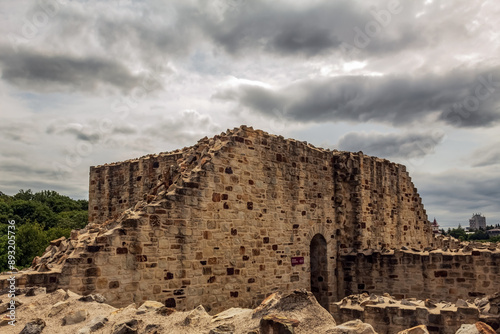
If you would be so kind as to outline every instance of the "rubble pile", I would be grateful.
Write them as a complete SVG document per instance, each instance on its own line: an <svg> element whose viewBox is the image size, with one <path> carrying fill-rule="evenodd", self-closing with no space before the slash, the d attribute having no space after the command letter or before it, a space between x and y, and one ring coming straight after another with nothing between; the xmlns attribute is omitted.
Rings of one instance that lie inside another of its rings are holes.
<svg viewBox="0 0 500 334"><path fill-rule="evenodd" d="M312 293L305 290L295 290L289 293L276 293L269 295L256 309L230 308L211 317L201 305L190 311L181 312L155 301L145 301L138 307L134 303L121 309L108 305L103 295L95 294L81 296L73 292L60 289L48 294L45 288L34 287L16 291L23 294L16 298L16 326L9 325L7 315L8 295L0 295L0 332L5 333L42 334L67 333L87 334L91 333L108 334L159 334L164 333L189 334L260 334L273 333L296 334L366 334L387 333L410 334L428 334L434 332L432 324L420 324L400 330L397 325L384 330L376 330L376 327L359 319L350 320L338 325L332 315L319 305ZM476 300L460 301L455 304L412 299L398 300L387 294L381 296L364 294L350 296L337 303L342 309L351 308L361 310L371 307L386 305L403 308L427 308L436 314L435 310L451 310L459 308L473 308L480 312L480 320L466 322L457 326L452 330L453 325L447 325L448 330L438 331L444 333L473 334L496 334L488 323L488 317L498 319L499 315L500 294L497 294Z"/></svg>
<svg viewBox="0 0 500 334"><path fill-rule="evenodd" d="M23 295L17 297L18 301L16 311L16 326L11 326L5 321L0 322L0 332L5 333L34 333L38 334L67 333L87 334L92 333L121 334L125 333L152 334L168 333L219 334L239 333L248 334L283 333L296 334L337 333L346 333L345 328L352 330L363 328L363 333L370 334L376 333L372 327L359 321L337 326L332 316L322 308L311 293L304 290L298 290L288 293L273 293L257 309L231 308L213 316L209 315L201 305L193 310L184 312L175 310L155 301L146 301L139 306L132 304L124 308L116 308L106 304L104 297L98 294L83 296L60 289L49 294L42 288L29 288L22 291ZM2 295L0 307L4 318L8 301L7 295Z"/></svg>
<svg viewBox="0 0 500 334"><path fill-rule="evenodd" d="M139 219L146 206L152 202L175 195L183 186L191 176L195 176L202 171L202 167L205 169L209 168L208 164L221 146L214 144L214 140L204 137L197 142L194 146L158 154L163 156L174 155L178 156L175 165L171 165L170 168L148 193L144 195L144 199L138 202L119 216L114 219L109 219L102 223L90 223L83 229L71 231L70 240L64 237L51 241L44 253L41 257L35 257L30 268L23 271L27 273L32 272L38 272L42 273L52 271L59 272L65 261L69 257L75 256L86 250L88 245L94 245L96 237L113 232L121 223L131 219ZM159 155L149 155L148 157L153 157Z"/></svg>

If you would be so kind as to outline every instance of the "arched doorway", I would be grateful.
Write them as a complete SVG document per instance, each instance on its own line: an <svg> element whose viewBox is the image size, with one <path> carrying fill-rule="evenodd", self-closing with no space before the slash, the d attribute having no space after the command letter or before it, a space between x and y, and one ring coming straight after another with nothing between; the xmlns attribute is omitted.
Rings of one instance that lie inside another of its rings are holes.
<svg viewBox="0 0 500 334"><path fill-rule="evenodd" d="M328 288L328 274L327 251L327 244L325 238L320 234L316 234L312 239L310 245L310 271L311 291L321 306L328 310L329 299L328 297L329 293Z"/></svg>

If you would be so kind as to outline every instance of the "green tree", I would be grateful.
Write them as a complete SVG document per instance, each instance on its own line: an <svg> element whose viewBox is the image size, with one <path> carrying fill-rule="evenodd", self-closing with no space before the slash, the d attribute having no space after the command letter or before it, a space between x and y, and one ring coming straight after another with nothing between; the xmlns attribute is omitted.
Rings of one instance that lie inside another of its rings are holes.
<svg viewBox="0 0 500 334"><path fill-rule="evenodd" d="M6 231L5 234L0 235L0 249L3 251L0 251L0 272L7 271L8 267L7 268L8 260L8 237Z"/></svg>
<svg viewBox="0 0 500 334"><path fill-rule="evenodd" d="M0 193L0 272L7 270L8 248L8 220L16 220L16 264L18 268L29 266L35 256L42 255L51 240L57 239L62 236L69 237L71 230L85 227L88 221L88 200L74 200L67 196L62 195L54 191L42 191L35 193L29 190L20 190L15 196L10 196Z"/></svg>
<svg viewBox="0 0 500 334"><path fill-rule="evenodd" d="M6 201L2 201L4 200L0 199L0 222L5 222L13 217L13 210L11 204Z"/></svg>
<svg viewBox="0 0 500 334"><path fill-rule="evenodd" d="M28 201L33 200L33 194L30 188L26 191L25 192L22 188L18 193L13 196L13 199Z"/></svg>
<svg viewBox="0 0 500 334"><path fill-rule="evenodd" d="M488 240L489 238L489 236L487 232L483 230L479 230L474 233L475 234L469 235L469 240Z"/></svg>
<svg viewBox="0 0 500 334"><path fill-rule="evenodd" d="M72 228L54 227L46 231L46 240L49 242L53 240L57 239L63 236L67 238L69 238Z"/></svg>
<svg viewBox="0 0 500 334"><path fill-rule="evenodd" d="M453 237L462 241L464 241L468 240L468 237L464 229L459 224L458 228L449 230L448 235L449 235Z"/></svg>
<svg viewBox="0 0 500 334"><path fill-rule="evenodd" d="M44 204L52 210L53 212L58 213L65 211L82 210L79 202L72 199L66 196L61 195L54 191L41 191L33 195L33 200ZM87 208L83 209L87 211Z"/></svg>
<svg viewBox="0 0 500 334"><path fill-rule="evenodd" d="M87 225L88 221L88 211L78 210L79 211L74 211L67 211L59 213L58 216L59 222L57 226L62 228L79 229L83 228Z"/></svg>
<svg viewBox="0 0 500 334"><path fill-rule="evenodd" d="M13 213L13 219L15 219L17 224L23 224L27 221L36 222L42 224L48 228L57 225L58 221L57 215L48 207L42 203L35 201L19 200L15 200L11 205Z"/></svg>
<svg viewBox="0 0 500 334"><path fill-rule="evenodd" d="M19 268L29 267L34 257L42 254L48 245L47 235L41 224L35 222L35 223L28 222L18 227L16 234L16 266Z"/></svg>

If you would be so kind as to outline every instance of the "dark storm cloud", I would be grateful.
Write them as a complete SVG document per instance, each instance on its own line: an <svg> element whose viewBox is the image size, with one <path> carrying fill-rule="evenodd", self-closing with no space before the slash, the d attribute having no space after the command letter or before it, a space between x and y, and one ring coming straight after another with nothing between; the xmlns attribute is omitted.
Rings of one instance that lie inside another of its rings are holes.
<svg viewBox="0 0 500 334"><path fill-rule="evenodd" d="M396 157L403 158L420 158L426 155L434 152L434 148L442 141L444 134L440 132L428 132L424 133L406 133L394 134L372 133L349 133L341 137L337 145L341 150L350 151L362 151L367 154L385 158L392 158Z"/></svg>
<svg viewBox="0 0 500 334"><path fill-rule="evenodd" d="M112 132L113 134L117 134L130 135L137 133L137 131L134 127L126 125L121 125L123 126L119 126L113 127Z"/></svg>
<svg viewBox="0 0 500 334"><path fill-rule="evenodd" d="M380 76L342 76L330 78L310 79L274 89L254 85L244 84L217 92L213 97L217 99L235 101L243 106L272 117L278 115L290 120L306 122L343 121L368 122L372 121L391 124L397 126L416 122L430 115L434 115L447 124L458 127L475 127L492 125L500 121L500 69L494 68L490 70L456 70L443 74L428 74L417 76L392 75Z"/></svg>
<svg viewBox="0 0 500 334"><path fill-rule="evenodd" d="M141 84L142 78L133 74L124 66L115 60L93 57L78 58L67 55L49 55L21 49L16 54L5 50L0 53L0 61L2 68L2 79L10 83L23 88L43 91L66 90L95 91L100 88L102 84L110 85L126 92Z"/></svg>
<svg viewBox="0 0 500 334"><path fill-rule="evenodd" d="M237 9L225 12L221 20L204 20L202 24L205 35L231 54L250 51L261 50L287 56L300 54L310 56L321 54L329 51L344 50L343 42L355 47L357 53L385 53L401 49L412 44L421 42L425 35L417 33L418 29L410 26L404 18L414 13L416 6L412 4L404 5L408 7L405 13L401 14L404 8L395 1L387 1L371 2L369 7L352 1L318 2L309 5L285 4L281 2L249 1L240 4ZM380 32L385 29L390 29L390 33L384 35ZM394 4L391 9L395 8L392 12L387 8L390 3Z"/></svg>
<svg viewBox="0 0 500 334"><path fill-rule="evenodd" d="M131 45L135 46L133 52L140 54L145 64L148 64L153 57L178 57L185 56L193 44L199 41L199 37L196 33L193 23L196 18L192 12L179 5L178 14L183 17L177 21L170 24L163 22L156 24L149 20L144 19L144 17L138 17L134 19L115 19L111 20L104 18L99 18L95 24L96 29L95 34L102 47L113 52L121 57L120 53Z"/></svg>
<svg viewBox="0 0 500 334"><path fill-rule="evenodd" d="M496 201L491 200L500 197L500 180L496 174L483 171L478 171L474 173L461 170L453 169L441 174L425 175L425 177L418 176L419 181L416 184L424 201L428 211L436 210L448 210L445 214L449 217L461 217L462 221L451 221L456 224L467 222L473 212L480 212L493 214L497 222L500 215L500 210Z"/></svg>
<svg viewBox="0 0 500 334"><path fill-rule="evenodd" d="M92 121L88 124L72 123L62 123L57 124L55 123L51 124L47 127L45 132L50 135L54 134L59 135L69 135L73 136L78 140L93 143L101 142L111 135L132 135L137 133L137 131L134 127L125 124L117 125L113 124L105 131L101 130L98 121Z"/></svg>
<svg viewBox="0 0 500 334"><path fill-rule="evenodd" d="M391 0L371 2L367 4L350 1L318 1L311 3L221 0L212 2L177 2L169 5L159 1L117 3L89 2L85 8L78 3L68 3L61 7L48 23L47 34L38 33L53 55L33 50L29 52L20 48L17 54L1 50L0 62L2 66L4 80L24 88L46 91L66 90L97 91L101 84L109 85L127 92L138 86L144 78L131 72L126 64L135 63L153 74L158 73L158 66L168 58L181 62L207 46L223 49L235 59L269 54L285 57L307 57L340 53L340 59L353 56L357 59L374 58L431 45L445 36L452 41L454 34L466 35L466 29L452 21L462 13L473 14L467 6L434 6L432 11L415 21L415 14L427 8L423 4L400 2ZM471 118L466 123L482 123L492 121L492 114ZM76 50L75 41L80 41L80 58L69 54L69 45ZM27 13L40 11L39 5L35 4ZM435 17L450 24L441 24L437 29ZM354 53L345 49L346 43L354 48ZM324 104L329 102L321 99L318 103Z"/></svg>
<svg viewBox="0 0 500 334"><path fill-rule="evenodd" d="M97 41L103 49L118 57L124 57L123 50L129 50L132 45L134 54L139 54L144 64L161 55L174 58L187 56L196 46L209 42L234 56L249 55L262 52L283 56L315 56L339 51L356 59L396 52L412 47L427 45L431 42L425 30L433 28L431 17L428 21L420 20L418 24L411 23L411 18L425 6L421 4L405 3L393 0L372 1L369 5L351 1L319 1L308 3L258 1L241 1L222 0L206 2L201 1L166 3L157 1L130 3L125 6L115 6L111 1L107 7L99 3L90 3L85 10L74 4L63 6L51 22L54 33L47 37L50 41L70 40L76 37L84 41ZM432 32L433 39L438 38L444 28ZM355 48L354 53L344 53L347 45ZM39 5L34 5L31 12L39 10Z"/></svg>
<svg viewBox="0 0 500 334"><path fill-rule="evenodd" d="M302 12L271 3L249 2L242 11L231 12L221 21L206 20L204 23L207 36L229 53L234 54L244 50L257 49L262 49L272 52L284 54L304 53L310 55L316 54L341 44L334 31L326 24L325 20L328 14L319 12L315 9Z"/></svg>

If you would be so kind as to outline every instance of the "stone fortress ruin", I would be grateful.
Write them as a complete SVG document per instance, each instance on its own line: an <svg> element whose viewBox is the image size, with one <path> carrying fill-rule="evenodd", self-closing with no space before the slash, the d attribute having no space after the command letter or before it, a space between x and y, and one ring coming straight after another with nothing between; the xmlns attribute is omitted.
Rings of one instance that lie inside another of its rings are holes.
<svg viewBox="0 0 500 334"><path fill-rule="evenodd" d="M46 286L49 291L59 288L69 289L81 294L101 293L112 306L119 307L154 299L179 310L190 310L201 304L212 314L231 307L256 307L272 292L309 289L323 307L331 311L339 311L338 301L349 295L362 293L391 294L398 298L434 298L451 302L486 295L500 290L500 248L462 248L454 241L434 236L420 197L403 165L358 153L325 150L306 143L241 126L211 138L203 138L195 145L184 149L90 168L89 223L85 230L73 231L70 240L55 240L42 257L35 260L31 271L25 272L18 282L22 286Z"/></svg>

